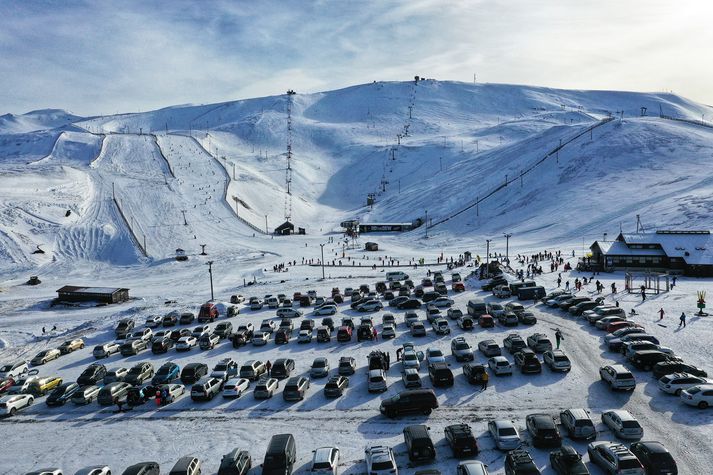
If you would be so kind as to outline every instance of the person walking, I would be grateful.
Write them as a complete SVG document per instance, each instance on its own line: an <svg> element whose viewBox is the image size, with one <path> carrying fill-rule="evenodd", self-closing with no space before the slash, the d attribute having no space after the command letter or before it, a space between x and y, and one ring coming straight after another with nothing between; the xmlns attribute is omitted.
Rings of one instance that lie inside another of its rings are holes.
<svg viewBox="0 0 713 475"><path fill-rule="evenodd" d="M487 389L488 382L489 378L487 371L485 372L483 372L481 376L481 391L483 391Z"/></svg>
<svg viewBox="0 0 713 475"><path fill-rule="evenodd" d="M45 335L46 333L46 329L43 325L42 330L42 334Z"/></svg>
<svg viewBox="0 0 713 475"><path fill-rule="evenodd" d="M558 350L560 347L561 341L564 340L561 330L558 328L555 333L556 341L556 345Z"/></svg>
<svg viewBox="0 0 713 475"><path fill-rule="evenodd" d="M266 365L265 364L266 368L267 376L271 376L271 371L272 365L270 361L271 360L267 360Z"/></svg>
<svg viewBox="0 0 713 475"><path fill-rule="evenodd" d="M375 341L378 341L378 333L375 327L373 329L373 337Z"/></svg>
<svg viewBox="0 0 713 475"><path fill-rule="evenodd" d="M679 329L682 325L685 329L686 325L686 317L685 312L682 312L682 313L680 317Z"/></svg>
<svg viewBox="0 0 713 475"><path fill-rule="evenodd" d="M388 352L387 351L385 355L386 365L386 370L388 371L390 368L390 353Z"/></svg>
<svg viewBox="0 0 713 475"><path fill-rule="evenodd" d="M403 351L403 348L397 348L396 351L396 361L401 361L401 355Z"/></svg>
<svg viewBox="0 0 713 475"><path fill-rule="evenodd" d="M660 316L659 321L663 320L664 316L665 313L663 308L660 308L659 312L658 312Z"/></svg>

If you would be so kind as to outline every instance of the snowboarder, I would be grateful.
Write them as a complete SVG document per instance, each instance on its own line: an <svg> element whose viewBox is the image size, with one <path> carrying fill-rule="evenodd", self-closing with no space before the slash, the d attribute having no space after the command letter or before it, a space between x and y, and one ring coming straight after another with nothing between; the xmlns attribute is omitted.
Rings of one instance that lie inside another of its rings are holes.
<svg viewBox="0 0 713 475"><path fill-rule="evenodd" d="M663 308L660 308L659 313L660 316L659 321L663 320L664 316L665 313Z"/></svg>
<svg viewBox="0 0 713 475"><path fill-rule="evenodd" d="M271 374L271 371L272 365L270 361L268 360L266 363L266 371L268 376L272 375Z"/></svg>
<svg viewBox="0 0 713 475"><path fill-rule="evenodd" d="M561 341L564 340L561 330L558 328L555 333L557 349L561 348L560 347Z"/></svg>
<svg viewBox="0 0 713 475"><path fill-rule="evenodd" d="M679 329L682 325L685 329L686 325L686 317L685 312L682 312L682 313L680 317Z"/></svg>
<svg viewBox="0 0 713 475"><path fill-rule="evenodd" d="M489 377L487 372L483 372L481 376L481 381L480 379L481 385L481 391L483 391L487 389L487 388Z"/></svg>

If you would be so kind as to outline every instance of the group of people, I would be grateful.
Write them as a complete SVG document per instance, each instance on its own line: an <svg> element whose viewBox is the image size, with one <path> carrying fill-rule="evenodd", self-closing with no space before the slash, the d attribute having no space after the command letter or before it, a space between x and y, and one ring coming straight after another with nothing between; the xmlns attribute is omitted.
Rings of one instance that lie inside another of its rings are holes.
<svg viewBox="0 0 713 475"><path fill-rule="evenodd" d="M685 313L686 312L682 312L679 318L679 323L678 328L682 328L681 327L685 328L686 326L686 321L687 317ZM664 318L665 312L663 308L661 307L659 311L658 310L659 316L658 322L662 321Z"/></svg>

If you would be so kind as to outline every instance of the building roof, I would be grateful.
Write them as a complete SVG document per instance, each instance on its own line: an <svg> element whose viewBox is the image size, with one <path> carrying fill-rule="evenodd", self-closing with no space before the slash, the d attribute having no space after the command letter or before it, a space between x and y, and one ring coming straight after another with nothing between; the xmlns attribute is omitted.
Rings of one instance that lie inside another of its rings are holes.
<svg viewBox="0 0 713 475"><path fill-rule="evenodd" d="M667 254L661 249L632 249L627 246L627 243L620 241L606 242L606 244L610 244L604 254L608 256L652 256L665 257ZM649 244L655 244L652 242L646 242Z"/></svg>
<svg viewBox="0 0 713 475"><path fill-rule="evenodd" d="M659 244L665 253L669 258L674 257L682 258L689 265L713 265L713 235L708 231L680 231L660 230L654 233L643 233L621 234L616 240L630 244ZM635 254L639 255L642 249L634 249Z"/></svg>
<svg viewBox="0 0 713 475"><path fill-rule="evenodd" d="M101 295L112 294L118 291L129 290L128 288L120 288L98 287L87 287L66 285L56 291L64 293L68 292Z"/></svg>

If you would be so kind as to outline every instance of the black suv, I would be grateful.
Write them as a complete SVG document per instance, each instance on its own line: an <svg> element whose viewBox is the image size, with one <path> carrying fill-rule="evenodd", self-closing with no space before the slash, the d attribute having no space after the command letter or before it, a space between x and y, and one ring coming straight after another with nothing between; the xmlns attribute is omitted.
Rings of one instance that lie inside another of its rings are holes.
<svg viewBox="0 0 713 475"><path fill-rule="evenodd" d="M171 349L176 343L169 337L165 337L160 339L154 340L151 345L151 350L153 354L158 354L167 353L169 349Z"/></svg>
<svg viewBox="0 0 713 475"><path fill-rule="evenodd" d="M514 357L515 363L523 374L536 373L541 373L541 363L536 355L530 348L526 348L516 353Z"/></svg>
<svg viewBox="0 0 713 475"><path fill-rule="evenodd" d="M430 378L432 383L435 387L451 387L454 383L454 376L447 363L443 362L437 362L429 365L428 369Z"/></svg>
<svg viewBox="0 0 713 475"><path fill-rule="evenodd" d="M694 366L682 362L672 361L664 361L654 365L653 370L653 374L654 378L659 379L664 376L670 374L683 372L700 377L707 377L706 371Z"/></svg>
<svg viewBox="0 0 713 475"><path fill-rule="evenodd" d="M77 381L78 384L83 386L88 385L94 385L103 380L103 379L107 372L106 367L101 364L95 363L89 365L81 374L78 378Z"/></svg>
<svg viewBox="0 0 713 475"><path fill-rule="evenodd" d="M190 363L185 366L181 372L180 378L182 383L186 385L195 383L203 377L207 375L209 371L209 369L207 365L203 363Z"/></svg>
<svg viewBox="0 0 713 475"><path fill-rule="evenodd" d="M278 329L278 330L275 335L275 344L288 344L290 339L291 332L287 329L283 328L282 329Z"/></svg>
<svg viewBox="0 0 713 475"><path fill-rule="evenodd" d="M636 351L629 359L634 366L638 369L646 371L651 371L656 364L665 361L675 361L675 357L669 354L656 350L643 350L641 351Z"/></svg>
<svg viewBox="0 0 713 475"><path fill-rule="evenodd" d="M250 470L252 466L252 461L249 452L244 450L239 450L237 448L227 454L223 455L218 472L218 475L246 475Z"/></svg>
<svg viewBox="0 0 713 475"><path fill-rule="evenodd" d="M470 384L481 384L481 375L486 372L485 366L481 364L470 363L466 363L463 367L463 373L466 378Z"/></svg>
<svg viewBox="0 0 713 475"><path fill-rule="evenodd" d="M479 452L477 441L469 425L465 424L456 424L454 425L450 425L445 428L445 437L453 452L454 457L458 458L467 457L475 457Z"/></svg>
<svg viewBox="0 0 713 475"><path fill-rule="evenodd" d="M526 417L526 426L531 435L534 447L559 447L562 443L562 439L557 428L556 422L552 416L547 414L531 414Z"/></svg>
<svg viewBox="0 0 713 475"><path fill-rule="evenodd" d="M433 409L440 407L435 394L432 389L415 389L403 391L393 397L383 400L380 406L380 412L388 417L393 418L402 414L415 413L429 415Z"/></svg>
<svg viewBox="0 0 713 475"><path fill-rule="evenodd" d="M589 475L590 473L582 460L581 456L573 447L565 445L549 454L550 464L555 472L560 475Z"/></svg>
<svg viewBox="0 0 713 475"><path fill-rule="evenodd" d="M248 335L248 329L241 329L231 333L229 338L234 348L238 348L247 344L248 340L250 339Z"/></svg>
<svg viewBox="0 0 713 475"><path fill-rule="evenodd" d="M284 379L290 377L292 372L295 368L295 362L293 359L285 358L280 358L275 360L271 368L270 376L279 379Z"/></svg>
<svg viewBox="0 0 713 475"><path fill-rule="evenodd" d="M506 475L540 475L541 473L535 464L532 458L528 452L522 449L516 449L507 453L504 466Z"/></svg>
<svg viewBox="0 0 713 475"><path fill-rule="evenodd" d="M512 355L523 349L527 348L527 345L524 339L517 334L509 334L503 341L504 346Z"/></svg>

